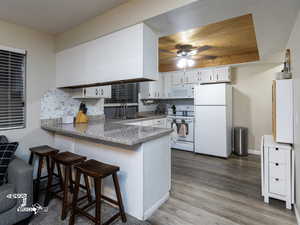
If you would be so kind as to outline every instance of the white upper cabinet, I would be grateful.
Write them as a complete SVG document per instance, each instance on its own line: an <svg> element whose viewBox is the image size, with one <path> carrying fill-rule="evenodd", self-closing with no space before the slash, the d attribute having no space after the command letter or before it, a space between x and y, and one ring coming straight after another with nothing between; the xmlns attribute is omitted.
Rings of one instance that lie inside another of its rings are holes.
<svg viewBox="0 0 300 225"><path fill-rule="evenodd" d="M177 72L172 72L172 84L173 86L180 85L184 84L184 72L182 71L175 71Z"/></svg>
<svg viewBox="0 0 300 225"><path fill-rule="evenodd" d="M56 78L56 87L70 87L74 86L95 84L127 80L158 80L158 39L155 33L148 27L142 23L110 34L61 52L57 53L56 58L57 63Z"/></svg>
<svg viewBox="0 0 300 225"><path fill-rule="evenodd" d="M200 71L201 81L200 83L211 82L215 81L214 80L214 70L212 69L204 69Z"/></svg>
<svg viewBox="0 0 300 225"><path fill-rule="evenodd" d="M198 83L197 77L197 73L198 74L196 70L189 70L191 71L186 71L184 75L184 83L187 84L191 84Z"/></svg>
<svg viewBox="0 0 300 225"><path fill-rule="evenodd" d="M157 98L161 98L165 97L164 80L164 78L162 74L159 74L159 77L157 81L153 81L145 82L140 83L141 91L141 97L142 99L146 99L151 98L149 99Z"/></svg>
<svg viewBox="0 0 300 225"><path fill-rule="evenodd" d="M231 71L230 67L219 67L215 68L205 69L200 71L201 75L201 79L200 83L218 83L231 82Z"/></svg>
<svg viewBox="0 0 300 225"><path fill-rule="evenodd" d="M231 68L229 67L219 67L214 69L214 80L218 82L230 82L231 80Z"/></svg>
<svg viewBox="0 0 300 225"><path fill-rule="evenodd" d="M166 73L161 73L162 78L163 76L164 84L163 88L164 90L164 95L165 97L169 97L170 95L170 91L172 87L172 73L168 72Z"/></svg>
<svg viewBox="0 0 300 225"><path fill-rule="evenodd" d="M73 89L72 98L79 99L86 99L105 98L111 98L111 85L107 85L109 86L92 87L84 88L77 88Z"/></svg>
<svg viewBox="0 0 300 225"><path fill-rule="evenodd" d="M294 116L293 111L294 113L293 90L293 79L287 79L285 80L278 80L274 81L273 86L273 115L272 113L273 119L273 135L276 142L294 144L294 126L293 128L294 120Z"/></svg>
<svg viewBox="0 0 300 225"><path fill-rule="evenodd" d="M80 85L85 82L86 78L87 70L87 54L88 44L86 43L63 51L56 54L56 86L58 87L75 86Z"/></svg>
<svg viewBox="0 0 300 225"><path fill-rule="evenodd" d="M161 75L164 79L164 93L165 97L169 97L170 96L170 92L173 87L183 85L207 83L223 83L230 82L231 80L231 70L229 66L225 66L223 67L198 69L194 69L183 71L185 70L171 72L167 72L161 73Z"/></svg>

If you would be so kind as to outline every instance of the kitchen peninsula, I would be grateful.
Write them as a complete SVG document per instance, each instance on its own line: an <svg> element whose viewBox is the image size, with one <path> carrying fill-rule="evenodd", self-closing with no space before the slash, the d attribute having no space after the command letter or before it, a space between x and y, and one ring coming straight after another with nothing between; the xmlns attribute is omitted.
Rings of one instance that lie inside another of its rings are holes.
<svg viewBox="0 0 300 225"><path fill-rule="evenodd" d="M119 121L110 121L102 120L92 121L87 124L63 124L57 120L42 120L42 127L43 129L54 133L55 146L62 151L70 151L85 156L89 159L94 159L106 163L119 166L121 171L118 174L124 202L125 212L141 220L145 220L163 203L168 199L171 182L171 168L170 137L171 129L131 125L125 124ZM114 198L114 189L111 179L104 179L104 194L110 197Z"/></svg>

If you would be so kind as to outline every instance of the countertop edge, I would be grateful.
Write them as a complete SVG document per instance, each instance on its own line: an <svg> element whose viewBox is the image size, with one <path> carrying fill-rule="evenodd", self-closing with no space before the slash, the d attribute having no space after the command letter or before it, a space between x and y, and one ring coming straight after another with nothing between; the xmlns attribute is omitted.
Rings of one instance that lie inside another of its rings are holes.
<svg viewBox="0 0 300 225"><path fill-rule="evenodd" d="M171 133L172 133L172 129L166 129L165 131L161 131L159 134L153 135L150 137L143 138L136 141L127 141L125 142L117 140L119 139L114 139L108 140L104 138L84 135L81 134L76 132L66 131L54 128L55 127L50 127L46 125L42 125L41 128L44 130L67 136L76 137L78 138L91 140L95 142L99 142L104 144L117 145L121 145L129 147L133 147L134 146L139 145L157 138L165 136Z"/></svg>

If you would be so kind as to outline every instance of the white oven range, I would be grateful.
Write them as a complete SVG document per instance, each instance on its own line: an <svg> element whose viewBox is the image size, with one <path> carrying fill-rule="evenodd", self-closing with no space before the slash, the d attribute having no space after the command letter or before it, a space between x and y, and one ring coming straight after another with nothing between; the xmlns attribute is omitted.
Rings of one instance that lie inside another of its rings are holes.
<svg viewBox="0 0 300 225"><path fill-rule="evenodd" d="M191 106L176 106L176 112L175 114L171 113L167 116L167 124L168 128L170 128L174 129L174 130L171 136L171 148L193 152L194 150L194 114L193 107ZM169 112L171 112L170 109Z"/></svg>

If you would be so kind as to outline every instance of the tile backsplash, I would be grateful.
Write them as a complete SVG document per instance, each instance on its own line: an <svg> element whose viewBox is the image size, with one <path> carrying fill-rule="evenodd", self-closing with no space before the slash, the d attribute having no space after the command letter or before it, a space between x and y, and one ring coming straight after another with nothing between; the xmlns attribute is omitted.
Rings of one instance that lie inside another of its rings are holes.
<svg viewBox="0 0 300 225"><path fill-rule="evenodd" d="M92 116L99 115L104 115L104 99L90 100L86 100L82 101L78 99L73 99L70 91L66 90L55 89L51 89L44 94L41 99L41 112L40 119L51 119L60 118L66 116L76 116L81 102L85 103L88 109L87 114Z"/></svg>

